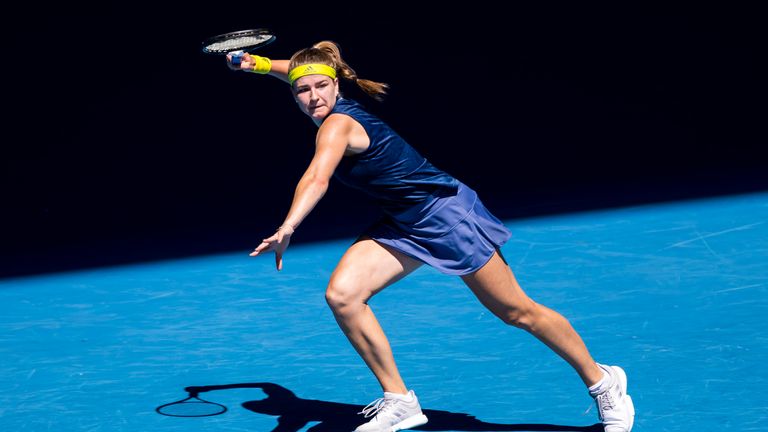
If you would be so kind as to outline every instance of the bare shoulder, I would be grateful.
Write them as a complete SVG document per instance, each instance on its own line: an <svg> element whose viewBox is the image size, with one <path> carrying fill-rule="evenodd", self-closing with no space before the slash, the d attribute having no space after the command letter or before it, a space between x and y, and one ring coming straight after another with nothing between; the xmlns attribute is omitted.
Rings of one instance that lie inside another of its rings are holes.
<svg viewBox="0 0 768 432"><path fill-rule="evenodd" d="M318 134L348 134L354 127L357 122L349 116L337 113L332 113L325 119L318 130Z"/></svg>
<svg viewBox="0 0 768 432"><path fill-rule="evenodd" d="M352 133L356 122L351 117L341 114L334 113L328 116L323 122L317 132L317 143L319 144L325 141L343 141L345 145L349 142L349 137Z"/></svg>
<svg viewBox="0 0 768 432"><path fill-rule="evenodd" d="M366 150L370 143L368 135L362 125L350 116L339 113L333 113L327 117L321 126L318 132L318 142L327 141L344 142L347 147L347 154L352 154L359 153Z"/></svg>
<svg viewBox="0 0 768 432"><path fill-rule="evenodd" d="M335 152L346 153L349 146L351 127L348 120L343 118L347 116L331 114L323 122L318 129L315 143L317 151L331 151Z"/></svg>

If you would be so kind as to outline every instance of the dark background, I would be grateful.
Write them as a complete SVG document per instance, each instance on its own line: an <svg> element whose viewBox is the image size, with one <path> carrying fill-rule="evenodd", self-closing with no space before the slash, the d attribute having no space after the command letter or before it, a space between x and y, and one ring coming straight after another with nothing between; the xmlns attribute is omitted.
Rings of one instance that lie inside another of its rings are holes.
<svg viewBox="0 0 768 432"><path fill-rule="evenodd" d="M682 8L560 3L526 5L474 2L453 8L441 3L413 6L291 2L285 7L253 3L236 7L230 4L88 9L42 8L4 17L3 128L0 158L1 223L0 277L229 250L250 251L283 220L297 182L312 155L315 127L294 105L288 86L273 78L229 71L221 58L201 54L200 41L214 34L262 26L275 31L277 40L258 54L286 59L295 51L325 38L339 42L346 60L363 77L390 83L392 92L384 103L374 102L347 85L342 91L369 106L434 163L475 188L491 210L504 219L768 189L765 122L766 56L764 24L757 11L744 6ZM336 183L294 236L294 243L354 235L379 215L363 196Z"/></svg>

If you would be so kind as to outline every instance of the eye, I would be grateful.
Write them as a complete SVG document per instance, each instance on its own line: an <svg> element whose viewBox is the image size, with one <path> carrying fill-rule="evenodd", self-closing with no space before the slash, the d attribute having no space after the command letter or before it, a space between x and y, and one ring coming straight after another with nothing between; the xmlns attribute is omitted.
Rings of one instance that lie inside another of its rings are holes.
<svg viewBox="0 0 768 432"><path fill-rule="evenodd" d="M299 94L306 92L309 90L307 87L299 87L301 88L297 88L296 93Z"/></svg>

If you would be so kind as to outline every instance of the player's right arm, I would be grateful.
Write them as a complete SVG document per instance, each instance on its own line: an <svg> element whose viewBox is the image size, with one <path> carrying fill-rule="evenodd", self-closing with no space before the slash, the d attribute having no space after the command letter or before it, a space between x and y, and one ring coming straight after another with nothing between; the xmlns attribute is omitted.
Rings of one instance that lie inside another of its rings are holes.
<svg viewBox="0 0 768 432"><path fill-rule="evenodd" d="M267 74L275 77L284 82L289 83L288 74L289 60L270 60L271 64L271 69ZM235 70L247 71L248 72L252 71L255 61L251 58L251 54L245 53L242 58L239 66L233 65L231 55L227 53L227 64L230 69Z"/></svg>

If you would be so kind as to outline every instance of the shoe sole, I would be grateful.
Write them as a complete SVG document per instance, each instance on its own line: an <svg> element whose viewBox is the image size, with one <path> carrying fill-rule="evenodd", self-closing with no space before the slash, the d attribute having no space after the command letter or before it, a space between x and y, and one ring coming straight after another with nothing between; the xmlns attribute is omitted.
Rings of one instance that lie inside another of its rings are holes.
<svg viewBox="0 0 768 432"><path fill-rule="evenodd" d="M397 432L397 431L410 429L427 423L428 421L427 417L422 414L412 416L395 425L391 427L390 432Z"/></svg>
<svg viewBox="0 0 768 432"><path fill-rule="evenodd" d="M611 366L611 369L615 372L618 377L624 393L624 401L628 409L630 415L629 418L629 426L627 432L631 431L633 426L635 413L634 405L632 399L628 393L628 382L626 374L622 368L615 366Z"/></svg>

